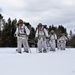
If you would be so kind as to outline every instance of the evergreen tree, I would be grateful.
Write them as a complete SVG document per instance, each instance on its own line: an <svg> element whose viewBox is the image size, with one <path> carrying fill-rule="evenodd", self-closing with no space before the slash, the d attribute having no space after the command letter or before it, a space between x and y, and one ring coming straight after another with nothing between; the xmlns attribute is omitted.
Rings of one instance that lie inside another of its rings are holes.
<svg viewBox="0 0 75 75"><path fill-rule="evenodd" d="M8 20L8 21L4 27L2 34L2 38L3 42L2 46L5 47L14 47L15 45L15 41L14 34L16 27L16 21L15 20L11 21L10 17Z"/></svg>
<svg viewBox="0 0 75 75"><path fill-rule="evenodd" d="M75 47L75 35L73 36L72 37L69 42L69 44L71 47Z"/></svg>
<svg viewBox="0 0 75 75"><path fill-rule="evenodd" d="M33 45L35 45L35 47L37 43L35 39L35 34L36 32L34 28L32 27L30 31L29 40L28 41L30 46Z"/></svg>

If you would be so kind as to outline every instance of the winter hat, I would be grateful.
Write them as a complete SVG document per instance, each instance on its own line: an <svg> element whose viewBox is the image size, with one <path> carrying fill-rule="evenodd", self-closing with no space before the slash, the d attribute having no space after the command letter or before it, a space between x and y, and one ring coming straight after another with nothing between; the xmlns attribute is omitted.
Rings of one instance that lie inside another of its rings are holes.
<svg viewBox="0 0 75 75"><path fill-rule="evenodd" d="M40 23L39 22L38 27L42 27L42 23Z"/></svg>
<svg viewBox="0 0 75 75"><path fill-rule="evenodd" d="M64 36L65 34L66 33L62 33L61 36Z"/></svg>
<svg viewBox="0 0 75 75"><path fill-rule="evenodd" d="M49 31L52 33L54 33L54 30Z"/></svg>
<svg viewBox="0 0 75 75"><path fill-rule="evenodd" d="M19 19L18 24L23 24L23 20L21 19Z"/></svg>

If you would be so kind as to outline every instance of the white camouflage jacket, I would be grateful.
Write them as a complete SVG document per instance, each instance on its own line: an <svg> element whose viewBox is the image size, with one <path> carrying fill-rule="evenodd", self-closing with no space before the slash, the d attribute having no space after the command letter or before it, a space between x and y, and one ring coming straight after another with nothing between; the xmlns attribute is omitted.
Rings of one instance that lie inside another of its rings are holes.
<svg viewBox="0 0 75 75"><path fill-rule="evenodd" d="M18 36L19 38L18 34L25 34L24 29L26 31L26 35L29 35L30 34L30 30L23 24L23 26L21 28L17 27L15 33L17 38Z"/></svg>
<svg viewBox="0 0 75 75"><path fill-rule="evenodd" d="M40 31L41 30L37 31L39 30L37 29L35 37L38 37L40 35L45 35L45 37L48 37L48 32L44 27L44 30Z"/></svg>

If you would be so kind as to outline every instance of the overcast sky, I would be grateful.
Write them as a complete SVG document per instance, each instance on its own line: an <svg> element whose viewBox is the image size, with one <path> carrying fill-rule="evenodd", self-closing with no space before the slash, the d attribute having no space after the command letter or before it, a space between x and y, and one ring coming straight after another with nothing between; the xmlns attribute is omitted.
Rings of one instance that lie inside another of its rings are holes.
<svg viewBox="0 0 75 75"><path fill-rule="evenodd" d="M5 21L6 20L10 17L13 21L14 18L21 19L25 20L23 21L29 22L32 26L36 27L38 24L39 23L46 24L48 26L54 24L54 26L61 25L61 24L65 27L66 27L68 31L70 30L74 31L75 27L75 0L0 0L0 12L4 17Z"/></svg>

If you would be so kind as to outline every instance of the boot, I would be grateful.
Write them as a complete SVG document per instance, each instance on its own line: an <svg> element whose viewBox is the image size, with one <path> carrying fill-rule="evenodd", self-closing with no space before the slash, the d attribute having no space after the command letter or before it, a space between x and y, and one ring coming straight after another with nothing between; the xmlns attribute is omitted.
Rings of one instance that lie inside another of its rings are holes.
<svg viewBox="0 0 75 75"><path fill-rule="evenodd" d="M30 53L28 52L30 51L26 50L23 52Z"/></svg>
<svg viewBox="0 0 75 75"><path fill-rule="evenodd" d="M45 54L47 52L45 48L43 51Z"/></svg>
<svg viewBox="0 0 75 75"><path fill-rule="evenodd" d="M39 53L42 53L42 51L39 51Z"/></svg>
<svg viewBox="0 0 75 75"><path fill-rule="evenodd" d="M21 54L23 52L20 51L16 51Z"/></svg>

